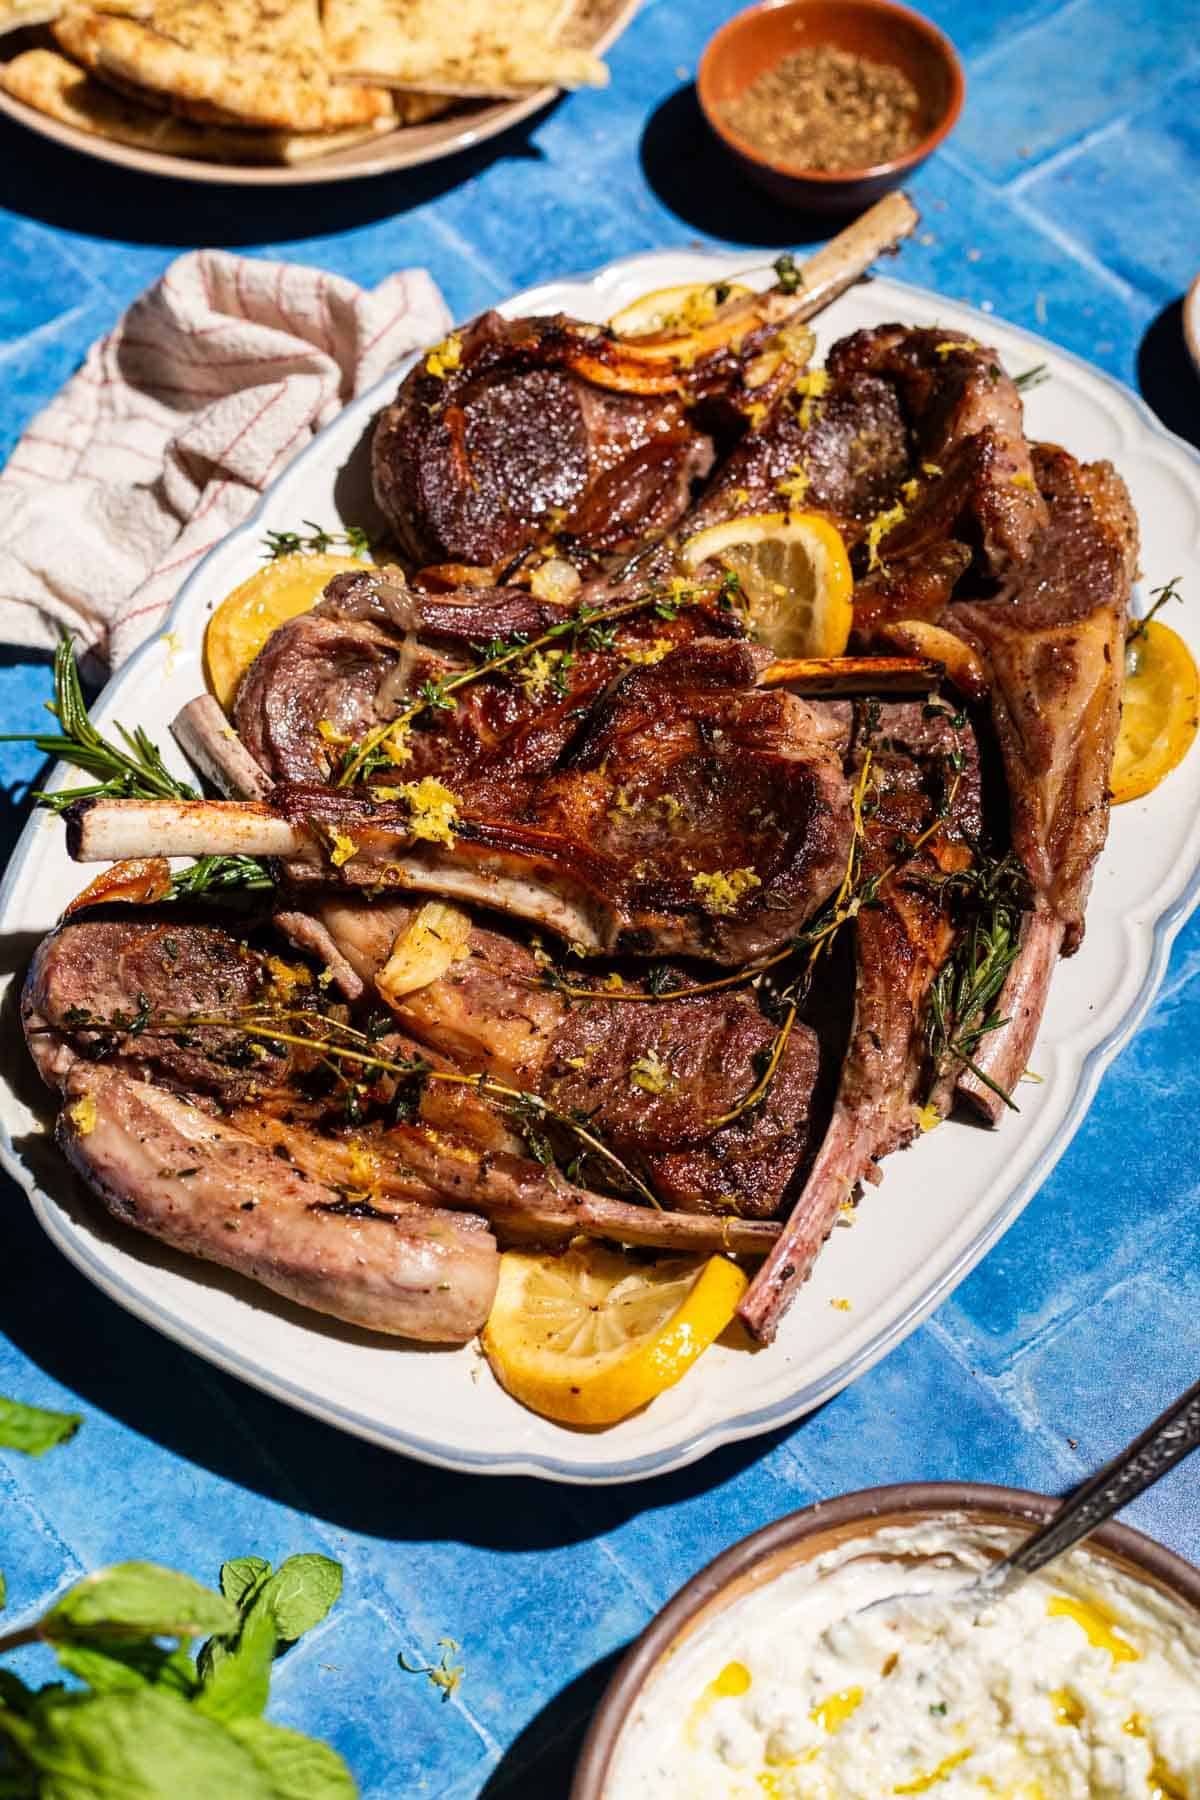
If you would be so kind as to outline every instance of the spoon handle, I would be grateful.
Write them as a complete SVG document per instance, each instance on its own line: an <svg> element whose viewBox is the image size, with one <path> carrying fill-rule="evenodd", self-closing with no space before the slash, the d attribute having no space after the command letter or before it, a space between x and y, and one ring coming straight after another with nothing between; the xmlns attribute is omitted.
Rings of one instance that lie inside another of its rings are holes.
<svg viewBox="0 0 1200 1800"><path fill-rule="evenodd" d="M1156 1482L1177 1463L1200 1446L1200 1382L1196 1383L1131 1443L1067 1498L1053 1518L987 1572L980 1585L993 1594L1025 1575L1033 1573L1079 1541Z"/></svg>

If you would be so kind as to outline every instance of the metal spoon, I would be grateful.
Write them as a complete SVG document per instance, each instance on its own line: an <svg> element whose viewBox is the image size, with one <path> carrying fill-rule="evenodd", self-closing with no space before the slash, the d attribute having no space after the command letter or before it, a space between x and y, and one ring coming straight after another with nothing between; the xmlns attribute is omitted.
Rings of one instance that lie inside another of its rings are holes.
<svg viewBox="0 0 1200 1800"><path fill-rule="evenodd" d="M1200 1381L1196 1382L1138 1436L1068 1497L1054 1517L969 1585L990 1600L998 1598L1083 1539L1157 1481L1192 1451L1200 1447Z"/></svg>
<svg viewBox="0 0 1200 1800"><path fill-rule="evenodd" d="M940 1604L977 1609L995 1602L1095 1530L1110 1517L1153 1485L1177 1463L1200 1446L1200 1380L1136 1438L1070 1495L1051 1519L1007 1555L959 1589L947 1595L927 1590L881 1597L851 1616L859 1618L877 1610L900 1607L905 1611L925 1601L937 1600Z"/></svg>

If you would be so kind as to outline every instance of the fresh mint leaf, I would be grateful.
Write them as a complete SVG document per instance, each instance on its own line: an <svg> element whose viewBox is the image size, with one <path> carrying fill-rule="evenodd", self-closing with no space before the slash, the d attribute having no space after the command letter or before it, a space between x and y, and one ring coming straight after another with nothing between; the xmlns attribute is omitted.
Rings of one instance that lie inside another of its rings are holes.
<svg viewBox="0 0 1200 1800"><path fill-rule="evenodd" d="M279 1639L286 1644L294 1642L324 1619L340 1596L343 1583L343 1572L340 1564L319 1554L305 1553L288 1558L263 1590L273 1610Z"/></svg>
<svg viewBox="0 0 1200 1800"><path fill-rule="evenodd" d="M72 1437L82 1421L80 1415L63 1413L34 1407L0 1396L0 1448L13 1449L35 1457Z"/></svg>
<svg viewBox="0 0 1200 1800"><path fill-rule="evenodd" d="M123 1800L239 1800L277 1800L278 1791L249 1750L217 1722L206 1717L177 1696L146 1687L136 1692L61 1695L53 1703L38 1705L29 1719L20 1721L19 1753L39 1778L37 1800L98 1800L98 1795Z"/></svg>
<svg viewBox="0 0 1200 1800"><path fill-rule="evenodd" d="M262 1715L269 1695L271 1667L280 1644L272 1611L264 1591L253 1603L236 1638L217 1639L206 1646L199 1666L203 1683L194 1703L208 1717L225 1722Z"/></svg>
<svg viewBox="0 0 1200 1800"><path fill-rule="evenodd" d="M175 1693L186 1699L191 1698L198 1685L195 1666L187 1650L167 1651L157 1643L70 1644L58 1646L57 1654L59 1665L89 1685L95 1693L126 1692L151 1686Z"/></svg>
<svg viewBox="0 0 1200 1800"><path fill-rule="evenodd" d="M260 1770L271 1782L274 1800L355 1800L357 1787L347 1767L338 1754L326 1744L260 1719L241 1719L230 1725L230 1732L253 1756Z"/></svg>
<svg viewBox="0 0 1200 1800"><path fill-rule="evenodd" d="M210 1716L227 1721L261 1715L269 1693L271 1665L278 1651L323 1620L341 1593L342 1571L338 1563L317 1554L302 1554L288 1558L276 1573L270 1575L270 1565L257 1558L245 1558L222 1569L222 1586L230 1593L241 1590L243 1614L238 1633L216 1637L204 1646L198 1664L203 1686L196 1704Z"/></svg>
<svg viewBox="0 0 1200 1800"><path fill-rule="evenodd" d="M238 1611L230 1602L185 1574L142 1562L130 1562L103 1569L85 1578L64 1595L40 1622L39 1635L52 1643L66 1643L97 1638L193 1637L207 1632L224 1633L237 1629Z"/></svg>
<svg viewBox="0 0 1200 1800"><path fill-rule="evenodd" d="M265 1559L254 1555L228 1560L222 1567L220 1573L221 1591L230 1602L244 1612L257 1591L271 1574L271 1564Z"/></svg>

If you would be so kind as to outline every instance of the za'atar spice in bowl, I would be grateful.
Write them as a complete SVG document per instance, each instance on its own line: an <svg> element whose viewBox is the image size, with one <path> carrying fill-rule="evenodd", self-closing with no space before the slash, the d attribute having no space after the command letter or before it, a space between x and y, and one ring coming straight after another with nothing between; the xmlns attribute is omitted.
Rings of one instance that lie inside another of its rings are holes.
<svg viewBox="0 0 1200 1800"><path fill-rule="evenodd" d="M944 35L919 15L891 0L766 0L733 17L709 42L698 71L699 99L711 127L749 175L782 201L816 210L838 211L861 207L906 178L950 132L961 108L965 84L958 58Z"/></svg>

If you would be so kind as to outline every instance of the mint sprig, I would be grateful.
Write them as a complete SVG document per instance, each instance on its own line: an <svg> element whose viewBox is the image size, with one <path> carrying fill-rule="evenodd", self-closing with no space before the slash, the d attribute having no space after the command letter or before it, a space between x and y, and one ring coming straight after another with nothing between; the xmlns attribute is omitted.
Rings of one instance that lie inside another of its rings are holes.
<svg viewBox="0 0 1200 1800"><path fill-rule="evenodd" d="M53 1646L62 1669L83 1685L69 1690L57 1681L35 1691L9 1670L0 1669L0 1794L16 1800L94 1800L119 1794L122 1800L294 1800L356 1800L357 1786L332 1747L264 1720L272 1664L279 1653L325 1618L341 1592L342 1568L319 1554L288 1558L277 1572L261 1557L242 1557L223 1566L220 1593L179 1572L136 1561L101 1570L73 1586L39 1619L0 1638L0 1652L37 1641ZM187 1646L210 1633L196 1661Z"/></svg>

